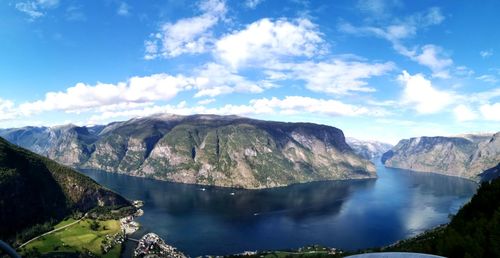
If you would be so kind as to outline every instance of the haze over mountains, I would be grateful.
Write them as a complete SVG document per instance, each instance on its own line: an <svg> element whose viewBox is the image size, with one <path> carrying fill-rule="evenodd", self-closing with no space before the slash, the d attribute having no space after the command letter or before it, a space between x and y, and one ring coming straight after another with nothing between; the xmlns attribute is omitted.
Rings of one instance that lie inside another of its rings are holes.
<svg viewBox="0 0 500 258"><path fill-rule="evenodd" d="M361 140L350 137L346 137L346 142L354 149L355 153L364 158L370 160L374 159L379 158L386 152L390 150L394 146L390 144L377 141Z"/></svg>
<svg viewBox="0 0 500 258"><path fill-rule="evenodd" d="M333 127L308 123L290 123L263 121L233 116L200 115L182 116L164 114L112 123L105 126L81 127L70 125L50 128L44 127L30 127L1 130L0 135L11 142L39 153L64 164L80 168L96 169L178 182L222 186L250 188L266 188L313 181L372 178L376 177L374 164L356 155L346 142L342 131Z"/></svg>
<svg viewBox="0 0 500 258"><path fill-rule="evenodd" d="M497 166L500 162L500 132L493 134L468 134L450 137L419 137L401 140L396 146L382 156L382 162L389 167L408 169L416 171L441 173L447 175L463 177L476 180L491 178L494 173L490 171L487 176L481 174L486 170Z"/></svg>

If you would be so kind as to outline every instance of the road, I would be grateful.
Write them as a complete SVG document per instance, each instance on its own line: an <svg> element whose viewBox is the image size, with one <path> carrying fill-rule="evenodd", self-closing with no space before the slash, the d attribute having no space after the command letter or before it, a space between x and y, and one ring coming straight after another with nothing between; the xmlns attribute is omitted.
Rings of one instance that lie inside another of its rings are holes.
<svg viewBox="0 0 500 258"><path fill-rule="evenodd" d="M77 220L76 221L69 224L53 230L49 231L31 239L19 246L18 248L21 248L26 245L33 241L38 239L41 237L45 236L63 229L71 226L78 223L85 218L87 214L86 213L83 217Z"/></svg>

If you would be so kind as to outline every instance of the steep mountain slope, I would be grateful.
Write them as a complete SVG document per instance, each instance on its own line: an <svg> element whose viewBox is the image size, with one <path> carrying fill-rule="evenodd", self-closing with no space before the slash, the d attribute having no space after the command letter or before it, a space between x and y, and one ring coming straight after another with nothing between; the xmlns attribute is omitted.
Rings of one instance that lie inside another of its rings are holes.
<svg viewBox="0 0 500 258"><path fill-rule="evenodd" d="M382 161L386 166L426 172L434 172L448 175L457 176L473 179L479 179L478 175L484 171L497 165L500 161L500 132L493 135L465 135L453 137L420 137L402 140L393 148L382 156Z"/></svg>
<svg viewBox="0 0 500 258"><path fill-rule="evenodd" d="M0 137L0 238L5 239L13 234L18 233L24 229L39 223L43 223L50 220L58 220L76 211L84 212L98 206L120 206L131 205L126 199L102 187L89 178L67 167L60 165L53 161L11 144Z"/></svg>
<svg viewBox="0 0 500 258"><path fill-rule="evenodd" d="M379 158L393 147L393 145L381 142L375 141L371 141L359 140L354 138L346 137L346 141L351 148L353 149L356 154L366 159L371 160L377 158Z"/></svg>
<svg viewBox="0 0 500 258"><path fill-rule="evenodd" d="M53 138L45 153L49 157L74 167L89 168L172 181L187 183L250 188L260 188L282 186L295 183L325 180L372 178L376 176L373 164L358 157L346 143L342 130L332 127L307 123L290 123L263 121L233 116L196 115L190 116L181 116L162 114L113 123L93 131L83 127L69 127L59 133L52 132ZM21 137L7 137L14 142L27 142ZM13 135L16 130L10 130L9 135Z"/></svg>

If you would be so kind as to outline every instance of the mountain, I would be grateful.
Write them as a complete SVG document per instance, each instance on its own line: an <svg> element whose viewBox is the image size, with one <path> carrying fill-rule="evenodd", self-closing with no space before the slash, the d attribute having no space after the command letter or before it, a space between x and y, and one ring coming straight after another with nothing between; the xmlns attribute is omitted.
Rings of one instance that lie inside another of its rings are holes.
<svg viewBox="0 0 500 258"><path fill-rule="evenodd" d="M41 224L51 220L60 220L76 211L84 212L99 206L127 206L131 204L120 195L103 188L91 179L71 169L46 158L16 146L0 138L0 239L6 239L37 224Z"/></svg>
<svg viewBox="0 0 500 258"><path fill-rule="evenodd" d="M452 219L449 224L430 231L411 239L402 241L394 245L384 249L383 251L390 251L417 252L434 254L446 257L500 257L500 197L500 177L492 181L483 183L469 203L462 207ZM496 171L500 170L500 164L494 167Z"/></svg>
<svg viewBox="0 0 500 258"><path fill-rule="evenodd" d="M451 137L420 137L402 140L393 148L382 156L382 162L388 167L393 167L425 172L433 172L447 175L463 177L476 180L480 180L480 174L484 171L497 165L500 161L500 132L495 134L484 134L476 135L470 134Z"/></svg>
<svg viewBox="0 0 500 258"><path fill-rule="evenodd" d="M0 135L15 143L38 152L60 162L74 167L96 169L177 182L231 187L254 188L274 187L310 181L372 178L377 177L372 163L357 156L347 144L341 130L330 126L307 123L291 123L264 121L232 116L199 115L181 116L166 114L160 114L121 122L115 122L103 127L93 128L70 126L51 128L29 128L11 129L0 131Z"/></svg>
<svg viewBox="0 0 500 258"><path fill-rule="evenodd" d="M393 145L381 142L375 141L359 140L351 137L347 137L346 140L349 146L353 149L356 154L366 159L371 160L376 158L380 158L383 154L391 149Z"/></svg>

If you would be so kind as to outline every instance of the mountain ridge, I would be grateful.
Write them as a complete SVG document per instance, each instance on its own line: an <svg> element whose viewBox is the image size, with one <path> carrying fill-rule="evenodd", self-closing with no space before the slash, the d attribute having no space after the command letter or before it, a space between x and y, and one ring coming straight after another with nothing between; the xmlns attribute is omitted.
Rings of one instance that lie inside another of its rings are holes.
<svg viewBox="0 0 500 258"><path fill-rule="evenodd" d="M495 166L500 162L500 132L489 135L485 134L474 135L469 133L463 136L458 136L446 137L442 136L426 137L416 137L402 140L390 150L382 155L381 160L386 166L424 172L433 172L453 176L457 176L480 181L482 172Z"/></svg>
<svg viewBox="0 0 500 258"><path fill-rule="evenodd" d="M96 169L177 182L231 187L254 188L263 188L283 186L291 184L323 180L333 180L375 178L376 172L372 163L357 156L346 142L342 130L334 127L309 123L291 123L259 120L236 116L198 115L185 116L166 114L156 114L151 116L141 117L91 128L73 126L44 129L40 132L29 134L26 129L12 129L0 131L0 136L4 136L14 143L35 150L64 164L79 168ZM49 142L39 141L40 137L48 137ZM15 138L22 130L26 132Z"/></svg>

